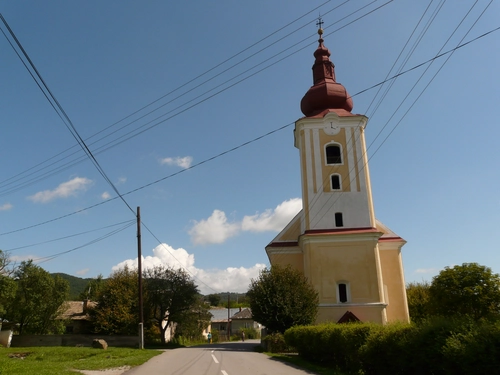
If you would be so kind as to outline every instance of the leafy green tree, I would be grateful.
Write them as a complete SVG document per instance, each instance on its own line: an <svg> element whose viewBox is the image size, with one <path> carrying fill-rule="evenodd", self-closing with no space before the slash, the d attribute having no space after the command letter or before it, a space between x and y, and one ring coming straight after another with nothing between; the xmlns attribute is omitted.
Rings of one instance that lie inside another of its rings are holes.
<svg viewBox="0 0 500 375"><path fill-rule="evenodd" d="M429 289L429 293L433 311L436 315L449 316L455 315L472 317L477 320L483 318L500 317L500 275L493 273L490 268L474 263L463 263L462 265L458 265L451 268L447 267L434 277Z"/></svg>
<svg viewBox="0 0 500 375"><path fill-rule="evenodd" d="M429 290L430 286L429 282L425 281L420 283L417 282L413 283L409 283L406 288L409 312L411 321L415 323L420 324L432 315L430 304L430 299Z"/></svg>
<svg viewBox="0 0 500 375"><path fill-rule="evenodd" d="M211 294L207 296L208 300L209 300L210 306L217 307L215 306L219 306L221 300L221 296L218 294Z"/></svg>
<svg viewBox="0 0 500 375"><path fill-rule="evenodd" d="M211 314L209 313L208 309L200 297L191 307L190 309L183 314L177 324L175 331L175 336L179 337L180 336L187 338L190 340L198 340L202 338L203 330L207 328L210 323Z"/></svg>
<svg viewBox="0 0 500 375"><path fill-rule="evenodd" d="M307 325L313 323L316 318L319 300L318 294L302 273L288 266L284 268L279 266L272 266L272 269L263 269L257 279L252 279L247 295L249 299L253 317L253 319L267 327L270 332L277 332L284 333L285 330L296 325Z"/></svg>
<svg viewBox="0 0 500 375"><path fill-rule="evenodd" d="M93 330L98 333L111 334L121 334L126 335L137 334L139 321L138 282L138 271L125 266L124 268L113 272L100 288L96 296L96 306L89 311L93 324Z"/></svg>
<svg viewBox="0 0 500 375"><path fill-rule="evenodd" d="M105 281L102 274L100 274L95 278L90 280L83 291L79 294L78 298L81 300L89 300L96 301L101 291L105 284Z"/></svg>
<svg viewBox="0 0 500 375"><path fill-rule="evenodd" d="M58 276L53 277L46 271L36 265L31 261L23 261L14 273L14 279L17 285L15 294L12 301L7 308L6 317L9 321L16 321L19 325L19 333L45 334L50 333L59 333L59 330L54 331L56 319L59 314L61 309L69 294L69 283Z"/></svg>
<svg viewBox="0 0 500 375"><path fill-rule="evenodd" d="M12 303L15 293L17 285L14 280L10 276L11 272L12 272L9 268L10 261L9 260L8 254L0 250L0 322L2 321L7 310L7 307Z"/></svg>
<svg viewBox="0 0 500 375"><path fill-rule="evenodd" d="M144 281L145 306L150 319L154 321L161 333L161 342L165 345L165 331L174 323L182 323L188 313L192 312L193 307L198 299L198 289L189 275L181 269L175 270L171 268L159 265L145 270L143 279Z"/></svg>

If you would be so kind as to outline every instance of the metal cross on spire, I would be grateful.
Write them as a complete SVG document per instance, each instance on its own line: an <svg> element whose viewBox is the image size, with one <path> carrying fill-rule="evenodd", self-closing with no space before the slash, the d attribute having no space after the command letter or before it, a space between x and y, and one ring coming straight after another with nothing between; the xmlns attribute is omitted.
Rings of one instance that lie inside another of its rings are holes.
<svg viewBox="0 0 500 375"><path fill-rule="evenodd" d="M317 25L319 29L322 29L322 25L325 23L322 21L321 15L319 15L318 20L316 23L316 27Z"/></svg>

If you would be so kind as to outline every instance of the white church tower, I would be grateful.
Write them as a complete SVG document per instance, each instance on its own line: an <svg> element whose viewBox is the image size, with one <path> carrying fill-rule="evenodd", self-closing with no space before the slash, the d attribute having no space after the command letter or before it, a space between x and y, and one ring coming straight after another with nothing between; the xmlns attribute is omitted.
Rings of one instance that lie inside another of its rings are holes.
<svg viewBox="0 0 500 375"><path fill-rule="evenodd" d="M319 45L314 53L313 84L301 100L301 109L305 117L296 121L294 133L295 145L299 151L301 174L303 209L266 248L271 264L290 265L300 270L318 291L320 299L318 321L371 321L383 324L389 321L409 321L401 253L405 241L375 219L364 133L368 120L365 116L351 113L353 102L343 85L336 81L334 66L330 59L330 52L323 44L322 29L319 29Z"/></svg>

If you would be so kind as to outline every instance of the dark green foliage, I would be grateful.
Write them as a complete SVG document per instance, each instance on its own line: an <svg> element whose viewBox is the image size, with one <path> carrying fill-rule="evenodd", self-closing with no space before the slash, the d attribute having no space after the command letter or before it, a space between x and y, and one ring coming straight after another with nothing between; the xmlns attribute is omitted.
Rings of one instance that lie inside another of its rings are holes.
<svg viewBox="0 0 500 375"><path fill-rule="evenodd" d="M407 296L409 312L411 322L419 324L423 322L431 316L430 295L429 291L430 287L429 283L425 281L421 283L409 283L406 288L406 292Z"/></svg>
<svg viewBox="0 0 500 375"><path fill-rule="evenodd" d="M382 375L390 374L395 375L476 375L497 374L500 367L500 322L481 321L477 322L467 319L453 319L433 318L420 325L412 324L390 324L385 326L363 323L337 324L328 324L304 327L293 327L285 332L286 343L296 348L302 357L315 362L320 362L347 374Z"/></svg>
<svg viewBox="0 0 500 375"><path fill-rule="evenodd" d="M156 266L156 267L145 270L143 275L144 285L145 317L156 324L161 332L161 339L163 344L165 344L165 332L173 322L187 324L186 319L193 313L197 314L198 293L198 289L189 275L181 269L176 270L162 266Z"/></svg>
<svg viewBox="0 0 500 375"><path fill-rule="evenodd" d="M63 303L67 299L69 288L68 282L57 276L53 277L47 272L40 267L33 264L31 260L29 261L23 261L13 274L16 285L16 292L7 307L6 305L5 319L19 324L19 334L27 333L34 334L59 333L63 325L54 323L57 316Z"/></svg>
<svg viewBox="0 0 500 375"><path fill-rule="evenodd" d="M92 279L90 278L83 278L77 277L63 273L51 273L52 276L58 276L67 281L69 285L69 293L68 300L82 300L85 298L81 298L81 294L86 290L87 286Z"/></svg>
<svg viewBox="0 0 500 375"><path fill-rule="evenodd" d="M200 298L193 304L190 309L183 314L177 324L175 332L175 336L177 337L181 336L193 342L203 340L202 332L209 326L211 315L208 310L208 309L203 303L202 299Z"/></svg>
<svg viewBox="0 0 500 375"><path fill-rule="evenodd" d="M382 327L374 324L352 323L346 324L328 323L314 326L313 326L293 327L286 331L284 336L287 344L296 348L300 355L304 358L313 362L324 363L337 368L343 371L356 371L360 370L359 351L372 331Z"/></svg>
<svg viewBox="0 0 500 375"><path fill-rule="evenodd" d="M303 275L303 274L289 266L285 268L277 266L273 266L270 270L266 269L262 270L258 279L251 281L250 289L247 293L254 320L266 326L269 332L279 332L284 333L286 329L296 325L304 325L311 324L315 320L318 307L318 294Z"/></svg>
<svg viewBox="0 0 500 375"><path fill-rule="evenodd" d="M210 304L210 306L215 307L219 306L219 305L221 301L221 296L218 294L211 294L207 296L208 300Z"/></svg>
<svg viewBox="0 0 500 375"><path fill-rule="evenodd" d="M138 275L137 270L133 270L126 267L117 271L113 272L105 282L98 294L96 300L97 306L89 311L92 319L93 329L96 333L113 334L121 334L126 335L137 334L138 330L139 317L138 296Z"/></svg>
<svg viewBox="0 0 500 375"><path fill-rule="evenodd" d="M490 268L474 263L465 263L460 266L447 267L433 278L429 291L432 310L434 314L444 316L469 316L476 320L484 318L488 319L493 318L498 318L500 315L500 275L494 274Z"/></svg>
<svg viewBox="0 0 500 375"><path fill-rule="evenodd" d="M265 350L272 353L289 353L295 350L286 342L283 334L278 332L274 332L276 333L271 333L265 336L262 341L264 342Z"/></svg>
<svg viewBox="0 0 500 375"><path fill-rule="evenodd" d="M87 300L96 301L101 291L104 286L106 281L100 273L97 278L87 279L83 279L87 281L86 282L85 286L82 291L78 294L77 300L83 300L81 301Z"/></svg>

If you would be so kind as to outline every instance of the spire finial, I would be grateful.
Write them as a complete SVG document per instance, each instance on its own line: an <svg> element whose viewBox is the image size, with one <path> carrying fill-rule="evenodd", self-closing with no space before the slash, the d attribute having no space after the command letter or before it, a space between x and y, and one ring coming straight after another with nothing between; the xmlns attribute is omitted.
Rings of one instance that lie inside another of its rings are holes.
<svg viewBox="0 0 500 375"><path fill-rule="evenodd" d="M323 33L322 25L324 24L323 19L322 21L321 15L319 15L318 20L316 23L316 26L318 26L318 34L320 37L320 39Z"/></svg>

